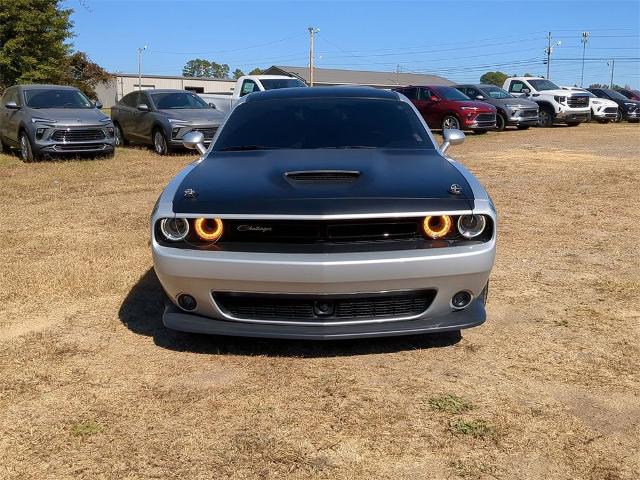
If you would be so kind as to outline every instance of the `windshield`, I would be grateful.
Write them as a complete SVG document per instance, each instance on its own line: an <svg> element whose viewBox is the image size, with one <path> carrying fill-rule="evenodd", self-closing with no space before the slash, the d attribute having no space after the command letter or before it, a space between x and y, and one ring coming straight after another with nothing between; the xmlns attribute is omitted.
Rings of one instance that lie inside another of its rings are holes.
<svg viewBox="0 0 640 480"><path fill-rule="evenodd" d="M24 91L25 102L28 107L36 109L55 109L59 108L78 109L86 109L93 108L93 105L87 97L78 90L66 89L34 89Z"/></svg>
<svg viewBox="0 0 640 480"><path fill-rule="evenodd" d="M370 148L426 149L435 149L430 136L410 105L401 101L363 98L324 98L304 98L247 102L233 110L213 148L216 151L267 149Z"/></svg>
<svg viewBox="0 0 640 480"><path fill-rule="evenodd" d="M283 88L300 87L307 87L304 83L297 79L292 78L288 79L262 79L260 80L265 90L279 89Z"/></svg>
<svg viewBox="0 0 640 480"><path fill-rule="evenodd" d="M550 81L545 79L533 79L527 81L532 85L534 89L538 91L552 90L561 89L557 85Z"/></svg>
<svg viewBox="0 0 640 480"><path fill-rule="evenodd" d="M618 92L614 90L604 90L605 93L611 98L613 98L621 100L629 100L629 99Z"/></svg>
<svg viewBox="0 0 640 480"><path fill-rule="evenodd" d="M166 92L164 93L150 93L151 97L157 109L161 110L168 109L207 109L212 108L203 99L194 93L186 92Z"/></svg>
<svg viewBox="0 0 640 480"><path fill-rule="evenodd" d="M493 99L501 99L512 98L514 97L504 90L498 87L491 86L489 87L484 87L480 90L484 93L489 97Z"/></svg>
<svg viewBox="0 0 640 480"><path fill-rule="evenodd" d="M457 89L450 87L438 87L440 88L434 89L442 98L446 100L461 101L467 101L471 99L465 95Z"/></svg>

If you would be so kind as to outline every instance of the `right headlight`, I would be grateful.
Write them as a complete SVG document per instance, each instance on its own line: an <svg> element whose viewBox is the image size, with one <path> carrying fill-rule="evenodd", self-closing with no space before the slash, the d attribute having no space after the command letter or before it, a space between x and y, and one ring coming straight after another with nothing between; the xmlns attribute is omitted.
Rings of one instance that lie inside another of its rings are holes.
<svg viewBox="0 0 640 480"><path fill-rule="evenodd" d="M458 218L457 227L459 232L464 238L471 239L477 237L485 230L487 222L483 215L463 215Z"/></svg>

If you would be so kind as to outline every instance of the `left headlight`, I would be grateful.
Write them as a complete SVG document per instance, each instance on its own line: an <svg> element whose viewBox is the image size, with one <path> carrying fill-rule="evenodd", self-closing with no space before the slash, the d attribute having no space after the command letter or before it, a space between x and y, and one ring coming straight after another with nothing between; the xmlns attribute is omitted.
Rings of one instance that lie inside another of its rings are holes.
<svg viewBox="0 0 640 480"><path fill-rule="evenodd" d="M487 222L483 215L463 215L458 218L457 227L459 232L464 238L471 239L477 237L482 234L486 227Z"/></svg>
<svg viewBox="0 0 640 480"><path fill-rule="evenodd" d="M168 240L174 242L180 241L185 239L189 232L189 223L187 219L183 218L165 218L160 221L160 230L163 236Z"/></svg>
<svg viewBox="0 0 640 480"><path fill-rule="evenodd" d="M58 122L56 120L48 119L40 117L32 117L31 120L32 123L54 124Z"/></svg>

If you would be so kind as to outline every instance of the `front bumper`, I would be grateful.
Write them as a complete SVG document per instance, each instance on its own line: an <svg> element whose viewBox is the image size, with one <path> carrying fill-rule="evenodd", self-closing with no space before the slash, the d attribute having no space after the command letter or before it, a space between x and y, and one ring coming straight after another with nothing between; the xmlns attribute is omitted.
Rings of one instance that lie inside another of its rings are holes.
<svg viewBox="0 0 640 480"><path fill-rule="evenodd" d="M88 154L113 153L115 146L115 139L113 135L113 125L109 124L105 125L95 125L67 126L63 125L47 126L36 124L32 134L32 144L33 152L37 154L75 154L90 153Z"/></svg>
<svg viewBox="0 0 640 480"><path fill-rule="evenodd" d="M462 329L482 324L485 319L483 291L487 283L495 256L495 240L486 243L462 247L422 250L328 254L287 254L183 250L161 246L154 241L152 246L155 271L169 298L174 304L179 294L186 293L194 297L198 305L195 311L187 313L172 305L165 310L163 321L168 328L193 332L245 336L328 339L411 334ZM326 295L418 290L432 289L437 293L425 311L410 318L359 318L324 321L303 319L271 320L232 317L218 306L213 296L214 292L241 292L246 293ZM474 299L466 309L454 310L451 305L451 296L462 290L470 291Z"/></svg>
<svg viewBox="0 0 640 480"><path fill-rule="evenodd" d="M572 111L559 111L556 115L556 120L566 122L584 122L588 120L590 115L590 111L588 108L583 111L574 112Z"/></svg>
<svg viewBox="0 0 640 480"><path fill-rule="evenodd" d="M175 147L183 145L183 137L188 133L194 131L199 131L203 133L204 137L204 143L208 145L219 128L219 124L191 124L187 125L172 125L167 137L171 146Z"/></svg>
<svg viewBox="0 0 640 480"><path fill-rule="evenodd" d="M477 114L474 118L464 118L463 123L465 128L473 130L492 130L496 128L496 113L483 113L485 112Z"/></svg>
<svg viewBox="0 0 640 480"><path fill-rule="evenodd" d="M632 120L634 121L640 119L640 108L637 109L632 111L626 111L624 117L625 120Z"/></svg>
<svg viewBox="0 0 640 480"><path fill-rule="evenodd" d="M518 110L510 111L507 116L506 125L511 126L526 126L524 125L532 126L537 125L539 121L537 111L535 115L527 114L522 113L528 109L522 109Z"/></svg>

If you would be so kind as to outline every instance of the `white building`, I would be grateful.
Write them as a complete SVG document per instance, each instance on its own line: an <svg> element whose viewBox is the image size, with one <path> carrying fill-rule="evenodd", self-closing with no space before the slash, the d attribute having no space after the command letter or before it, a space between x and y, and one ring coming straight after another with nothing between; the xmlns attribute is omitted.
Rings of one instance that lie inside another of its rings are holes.
<svg viewBox="0 0 640 480"><path fill-rule="evenodd" d="M176 89L189 90L198 93L231 93L236 83L234 79L225 79L201 77L197 78L191 77L174 76L142 75L142 89ZM114 79L111 83L97 85L95 89L98 98L105 108L111 107L125 95L133 91L138 89L139 82L139 78L137 74L125 74L119 73L114 75Z"/></svg>

